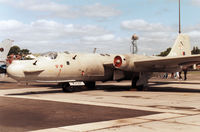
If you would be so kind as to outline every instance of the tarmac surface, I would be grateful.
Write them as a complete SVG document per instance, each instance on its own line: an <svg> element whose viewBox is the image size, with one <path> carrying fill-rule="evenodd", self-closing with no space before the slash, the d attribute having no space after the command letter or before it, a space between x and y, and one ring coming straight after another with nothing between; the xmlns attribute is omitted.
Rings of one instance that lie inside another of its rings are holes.
<svg viewBox="0 0 200 132"><path fill-rule="evenodd" d="M59 132L84 132L88 131L97 132L119 132L123 131L130 132L152 132L159 131L157 132L185 131L200 132L200 83L198 74L193 74L188 76L189 80L184 81L173 79L168 79L154 78L150 80L149 86L146 91L129 91L125 90L130 86L130 81L117 82L107 82L105 83L97 82L97 90L78 89L75 93L63 93L61 89L54 83L49 84L37 83L31 83L27 85L23 83L17 83L13 80L7 77L0 76L0 132L7 132L35 131L40 132L46 131Z"/></svg>

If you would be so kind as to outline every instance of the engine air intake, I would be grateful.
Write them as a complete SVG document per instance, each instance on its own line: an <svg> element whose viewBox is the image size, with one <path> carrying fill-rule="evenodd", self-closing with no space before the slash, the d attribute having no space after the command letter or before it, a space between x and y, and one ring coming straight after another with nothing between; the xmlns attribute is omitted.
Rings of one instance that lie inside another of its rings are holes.
<svg viewBox="0 0 200 132"><path fill-rule="evenodd" d="M122 58L120 56L116 56L114 59L114 66L118 68L122 65Z"/></svg>

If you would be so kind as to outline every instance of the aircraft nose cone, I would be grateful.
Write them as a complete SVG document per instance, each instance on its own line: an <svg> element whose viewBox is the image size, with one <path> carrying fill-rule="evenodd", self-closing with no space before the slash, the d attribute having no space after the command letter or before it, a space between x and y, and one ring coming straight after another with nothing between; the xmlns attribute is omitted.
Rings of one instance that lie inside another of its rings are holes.
<svg viewBox="0 0 200 132"><path fill-rule="evenodd" d="M23 71L23 65L13 63L11 64L7 67L7 72L10 77L16 80L20 80L20 78L24 76Z"/></svg>

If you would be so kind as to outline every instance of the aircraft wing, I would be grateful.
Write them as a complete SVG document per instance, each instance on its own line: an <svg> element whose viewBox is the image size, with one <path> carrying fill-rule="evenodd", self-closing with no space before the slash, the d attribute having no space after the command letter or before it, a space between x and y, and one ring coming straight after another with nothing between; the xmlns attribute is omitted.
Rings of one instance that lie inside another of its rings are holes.
<svg viewBox="0 0 200 132"><path fill-rule="evenodd" d="M171 57L145 57L137 59L138 58L131 57L127 59L129 59L129 61L123 63L123 60L128 58L120 59L119 57L121 56L115 56L116 60L114 62L114 66L118 69L126 71L141 72L173 72L178 71L180 70L180 66L190 66L194 64L200 63L200 55L191 55L189 56ZM119 61L122 60L122 62ZM117 60L118 59L120 60Z"/></svg>
<svg viewBox="0 0 200 132"><path fill-rule="evenodd" d="M136 71L155 71L153 72L159 71L157 72L161 71L165 71L167 69L174 69L175 67L186 66L190 66L192 65L200 62L200 55L192 55L194 56L189 56L173 57L164 57L154 58L150 59L150 58L146 60L140 60L134 61L134 67Z"/></svg>

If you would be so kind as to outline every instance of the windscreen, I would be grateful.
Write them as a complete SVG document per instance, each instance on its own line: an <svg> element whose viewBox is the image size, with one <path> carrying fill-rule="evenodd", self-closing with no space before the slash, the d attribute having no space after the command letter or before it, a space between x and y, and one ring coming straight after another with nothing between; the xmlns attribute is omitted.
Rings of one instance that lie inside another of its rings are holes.
<svg viewBox="0 0 200 132"><path fill-rule="evenodd" d="M56 53L58 52L48 52L43 54L40 56L46 57L52 59L56 59L58 54Z"/></svg>

